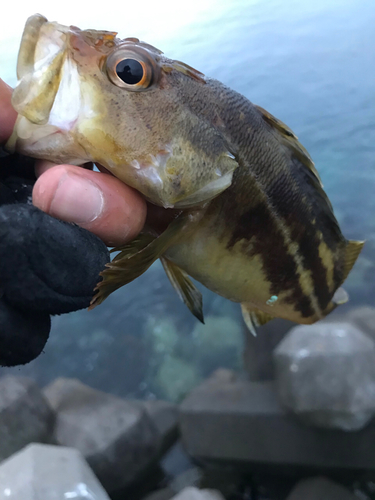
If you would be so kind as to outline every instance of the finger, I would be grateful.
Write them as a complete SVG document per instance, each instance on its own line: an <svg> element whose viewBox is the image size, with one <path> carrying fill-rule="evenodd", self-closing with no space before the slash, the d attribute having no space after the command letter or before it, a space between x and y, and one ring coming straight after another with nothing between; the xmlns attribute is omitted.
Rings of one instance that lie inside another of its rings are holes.
<svg viewBox="0 0 375 500"><path fill-rule="evenodd" d="M12 132L13 128L17 115L11 104L11 100L12 90L4 81L0 79L0 143L4 143L8 139Z"/></svg>
<svg viewBox="0 0 375 500"><path fill-rule="evenodd" d="M146 216L146 204L143 198L134 190L111 175L96 172L69 165L59 165L44 172L36 182L33 191L33 201L34 205L53 216L62 220L76 223L97 235L109 246L119 246L133 239L143 227Z"/></svg>
<svg viewBox="0 0 375 500"><path fill-rule="evenodd" d="M37 160L35 163L35 167L34 167L36 178L40 177L43 173L52 168L58 165L59 164L46 160ZM88 162L80 166L80 167L92 170L93 168L93 164L92 162Z"/></svg>

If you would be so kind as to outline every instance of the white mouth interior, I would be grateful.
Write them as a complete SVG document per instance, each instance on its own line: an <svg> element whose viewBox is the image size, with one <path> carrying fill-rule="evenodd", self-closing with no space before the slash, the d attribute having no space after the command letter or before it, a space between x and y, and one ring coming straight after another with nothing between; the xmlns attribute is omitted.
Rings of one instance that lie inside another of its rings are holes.
<svg viewBox="0 0 375 500"><path fill-rule="evenodd" d="M76 123L78 119L81 106L81 94L79 76L76 64L69 59L66 58L63 64L62 71L62 77L60 83L48 120L48 125L54 126L58 128L62 131L68 131L72 129Z"/></svg>

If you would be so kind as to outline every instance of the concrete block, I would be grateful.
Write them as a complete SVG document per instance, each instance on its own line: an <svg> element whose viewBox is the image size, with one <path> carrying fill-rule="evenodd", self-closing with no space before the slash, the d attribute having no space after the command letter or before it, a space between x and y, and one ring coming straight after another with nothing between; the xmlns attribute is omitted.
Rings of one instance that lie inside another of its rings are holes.
<svg viewBox="0 0 375 500"><path fill-rule="evenodd" d="M80 450L99 479L108 492L120 490L139 478L155 458L157 454L159 443L159 433L144 408L114 396L93 389L74 379L59 378L44 390L44 394L56 412L56 422L54 435L57 443L66 446L74 447Z"/></svg>
<svg viewBox="0 0 375 500"><path fill-rule="evenodd" d="M338 484L337 484L330 480L323 477L318 477L305 480L299 482L286 499L289 500L359 500L350 491Z"/></svg>
<svg viewBox="0 0 375 500"><path fill-rule="evenodd" d="M0 461L8 457L30 443L35 442L47 443L51 442L53 431L54 413L42 393L33 381L24 377L8 376L4 376L0 378Z"/></svg>
<svg viewBox="0 0 375 500"><path fill-rule="evenodd" d="M233 373L220 371L190 393L180 406L179 417L182 440L187 451L193 458L197 459L239 463L250 468L257 464L289 468L293 466L298 468L314 466L332 468L365 469L375 470L375 424L371 423L364 429L355 433L349 433L339 430L331 430L315 428L307 425L285 412L279 403L275 386L268 382L253 382L237 379Z"/></svg>
<svg viewBox="0 0 375 500"><path fill-rule="evenodd" d="M205 489L201 490L195 487L186 487L179 493L173 497L173 500L225 500L221 493L215 490Z"/></svg>
<svg viewBox="0 0 375 500"><path fill-rule="evenodd" d="M31 444L5 461L0 464L0 500L66 500L70 499L79 500L110 500L106 493L80 453L75 449L49 445Z"/></svg>
<svg viewBox="0 0 375 500"><path fill-rule="evenodd" d="M375 413L375 343L357 327L348 322L320 322L313 325L301 325L293 328L277 347L274 352L278 390L281 402L286 408L313 425L329 428L338 428L350 431L361 429L369 422Z"/></svg>

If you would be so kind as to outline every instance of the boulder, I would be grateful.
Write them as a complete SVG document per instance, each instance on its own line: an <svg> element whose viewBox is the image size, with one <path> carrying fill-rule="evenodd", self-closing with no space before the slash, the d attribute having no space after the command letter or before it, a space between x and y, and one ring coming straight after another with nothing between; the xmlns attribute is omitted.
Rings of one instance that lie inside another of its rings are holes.
<svg viewBox="0 0 375 500"><path fill-rule="evenodd" d="M176 441L178 437L177 406L175 404L161 400L147 400L145 401L137 401L137 403L143 407L155 426L159 435L159 443L158 447L159 455L163 455Z"/></svg>
<svg viewBox="0 0 375 500"><path fill-rule="evenodd" d="M220 370L193 391L182 403L179 410L179 418L183 444L190 455L196 460L205 460L215 463L229 464L234 462L252 472L257 464L270 469L276 466L278 471L289 471L313 466L325 468L365 469L375 470L375 422L371 423L364 429L355 433L350 433L339 430L319 429L305 424L283 410L279 402L275 385L269 382L253 382L237 378L233 372Z"/></svg>
<svg viewBox="0 0 375 500"><path fill-rule="evenodd" d="M195 487L199 486L203 476L203 473L201 469L197 467L192 467L178 475L170 482L169 486L173 491L177 493L183 490L188 487L194 486Z"/></svg>
<svg viewBox="0 0 375 500"><path fill-rule="evenodd" d="M160 442L160 437L157 429L146 410L137 403L133 403L91 388L74 379L59 378L43 390L47 399L56 412L56 422L54 436L57 443L64 446L75 447L81 452L103 485L109 493L124 488L134 481L138 479L156 458Z"/></svg>
<svg viewBox="0 0 375 500"><path fill-rule="evenodd" d="M0 461L10 456L32 442L48 443L51 442L53 431L54 413L42 393L33 381L24 377L8 376L4 376L0 378Z"/></svg>
<svg viewBox="0 0 375 500"><path fill-rule="evenodd" d="M150 493L144 497L143 496L143 500L169 500L175 495L175 491L168 487L164 487L166 488L159 489Z"/></svg>
<svg viewBox="0 0 375 500"><path fill-rule="evenodd" d="M66 499L85 500L111 500L80 453L75 449L49 445L31 444L5 461L0 464L0 500L24 500L28 499L39 500Z"/></svg>
<svg viewBox="0 0 375 500"><path fill-rule="evenodd" d="M277 347L274 352L278 390L281 403L289 410L309 423L320 427L341 429L351 431L363 428L371 419L375 412L375 343L357 327L348 322L321 322L310 326L302 325L293 328Z"/></svg>
<svg viewBox="0 0 375 500"><path fill-rule="evenodd" d="M205 489L201 490L195 487L186 487L179 493L173 497L173 500L225 500L221 493L215 490Z"/></svg>
<svg viewBox="0 0 375 500"><path fill-rule="evenodd" d="M367 306L362 306L351 309L345 316L345 320L349 321L359 328L374 340L375 340L375 307Z"/></svg>
<svg viewBox="0 0 375 500"><path fill-rule="evenodd" d="M291 492L287 498L287 500L356 500L356 497L350 491L334 482L323 477L316 477L300 481Z"/></svg>

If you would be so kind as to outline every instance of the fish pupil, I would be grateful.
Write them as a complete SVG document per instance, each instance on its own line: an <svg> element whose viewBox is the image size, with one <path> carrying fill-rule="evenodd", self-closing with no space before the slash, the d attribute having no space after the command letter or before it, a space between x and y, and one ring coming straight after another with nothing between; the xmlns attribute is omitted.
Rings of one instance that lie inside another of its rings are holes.
<svg viewBox="0 0 375 500"><path fill-rule="evenodd" d="M119 77L127 84L134 85L138 83L142 80L143 76L143 68L139 61L132 59L124 59L117 64L116 68L116 72Z"/></svg>

